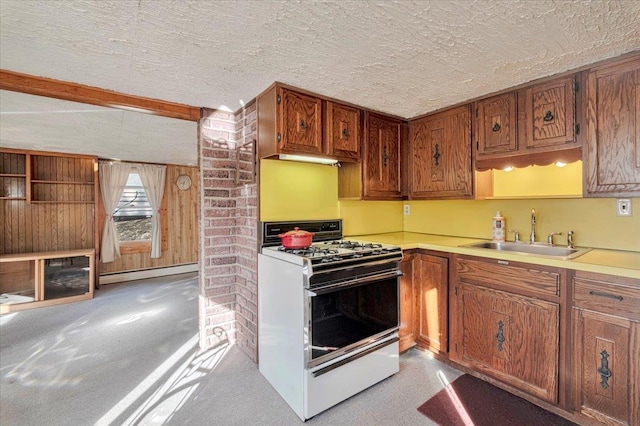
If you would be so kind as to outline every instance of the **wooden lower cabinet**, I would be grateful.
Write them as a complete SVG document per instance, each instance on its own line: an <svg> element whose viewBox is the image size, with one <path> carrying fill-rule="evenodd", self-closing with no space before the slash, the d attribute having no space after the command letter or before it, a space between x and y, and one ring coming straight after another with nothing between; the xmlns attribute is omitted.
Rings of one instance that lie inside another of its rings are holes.
<svg viewBox="0 0 640 426"><path fill-rule="evenodd" d="M0 255L0 292L7 300L0 305L0 314L91 299L94 293L95 279L95 249L80 249L74 250L51 252L42 252Z"/></svg>
<svg viewBox="0 0 640 426"><path fill-rule="evenodd" d="M462 306L462 316L461 320L462 338L458 343L458 350L462 362L478 369L485 374L491 375L542 399L556 403L558 392L559 306L556 304L472 285L459 284L457 296Z"/></svg>
<svg viewBox="0 0 640 426"><path fill-rule="evenodd" d="M446 353L448 341L448 258L438 256L416 253L414 260L414 283L416 314L414 322L414 333L418 346L435 352Z"/></svg>
<svg viewBox="0 0 640 426"><path fill-rule="evenodd" d="M573 317L574 339L574 357L573 362L575 411L602 424L611 425L640 425L640 280L635 280L596 274L577 272L574 281L574 300Z"/></svg>
<svg viewBox="0 0 640 426"><path fill-rule="evenodd" d="M546 301L529 295L519 294L522 288L535 285L536 281L532 279L537 273L543 286L548 280L560 280L560 275L548 270L543 271L521 267L512 267L490 262L467 259L457 259L457 279L452 289L452 329L450 355L452 360L503 382L547 402L555 404L559 401L560 329L560 301Z"/></svg>
<svg viewBox="0 0 640 426"><path fill-rule="evenodd" d="M404 275L401 279L400 300L400 350L403 351L417 345L422 348L438 353L447 353L448 345L448 286L449 260L446 254L439 255L426 251L418 250L404 254L405 258L401 264L401 269Z"/></svg>
<svg viewBox="0 0 640 426"><path fill-rule="evenodd" d="M400 305L399 350L402 352L416 345L416 341L414 333L415 304L414 299L414 254L411 252L404 252L404 257L400 264L400 269L403 275L400 280Z"/></svg>

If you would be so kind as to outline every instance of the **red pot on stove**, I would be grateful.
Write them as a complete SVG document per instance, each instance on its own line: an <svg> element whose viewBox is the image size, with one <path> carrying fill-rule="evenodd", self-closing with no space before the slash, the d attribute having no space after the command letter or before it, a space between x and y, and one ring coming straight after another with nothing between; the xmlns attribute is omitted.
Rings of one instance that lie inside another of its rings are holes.
<svg viewBox="0 0 640 426"><path fill-rule="evenodd" d="M282 247L289 249L300 249L309 247L312 243L313 233L304 230L300 230L297 226L294 229L285 233L277 235L281 239Z"/></svg>

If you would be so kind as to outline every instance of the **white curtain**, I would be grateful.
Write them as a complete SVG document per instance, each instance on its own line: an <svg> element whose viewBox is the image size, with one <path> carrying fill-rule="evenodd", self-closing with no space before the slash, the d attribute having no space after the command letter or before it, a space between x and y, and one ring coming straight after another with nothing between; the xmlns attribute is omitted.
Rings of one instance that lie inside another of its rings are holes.
<svg viewBox="0 0 640 426"><path fill-rule="evenodd" d="M151 244L151 258L161 258L161 228L160 224L159 211L164 192L166 170L166 166L142 164L136 166L150 204L153 210L151 218L152 227Z"/></svg>
<svg viewBox="0 0 640 426"><path fill-rule="evenodd" d="M100 187L105 211L107 215L104 225L101 246L101 262L106 263L111 262L121 257L116 227L113 218L113 214L117 207L127 181L131 165L124 163L99 162L99 173Z"/></svg>

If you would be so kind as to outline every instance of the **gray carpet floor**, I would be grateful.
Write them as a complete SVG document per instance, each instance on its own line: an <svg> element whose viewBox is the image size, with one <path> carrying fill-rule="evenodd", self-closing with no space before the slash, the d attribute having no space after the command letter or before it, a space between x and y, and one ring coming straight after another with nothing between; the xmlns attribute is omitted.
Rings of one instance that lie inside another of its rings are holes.
<svg viewBox="0 0 640 426"><path fill-rule="evenodd" d="M93 300L3 315L0 320L0 425L304 425L259 372L256 365L235 346L226 344L205 351L198 349L197 274L185 274L100 287ZM416 408L444 387L443 382L455 380L460 372L430 357L428 353L412 349L401 355L399 373L307 421L309 425L432 425Z"/></svg>

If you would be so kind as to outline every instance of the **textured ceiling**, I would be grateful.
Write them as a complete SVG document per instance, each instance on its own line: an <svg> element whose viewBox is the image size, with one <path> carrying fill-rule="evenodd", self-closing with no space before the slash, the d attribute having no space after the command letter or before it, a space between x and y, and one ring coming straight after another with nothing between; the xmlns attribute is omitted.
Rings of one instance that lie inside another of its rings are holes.
<svg viewBox="0 0 640 426"><path fill-rule="evenodd" d="M125 93L192 105L237 110L276 80L338 99L407 118L528 81L640 49L640 1L471 1L347 1L333 2L299 1L165 1L161 0L45 1L0 1L0 68L91 85Z"/></svg>

